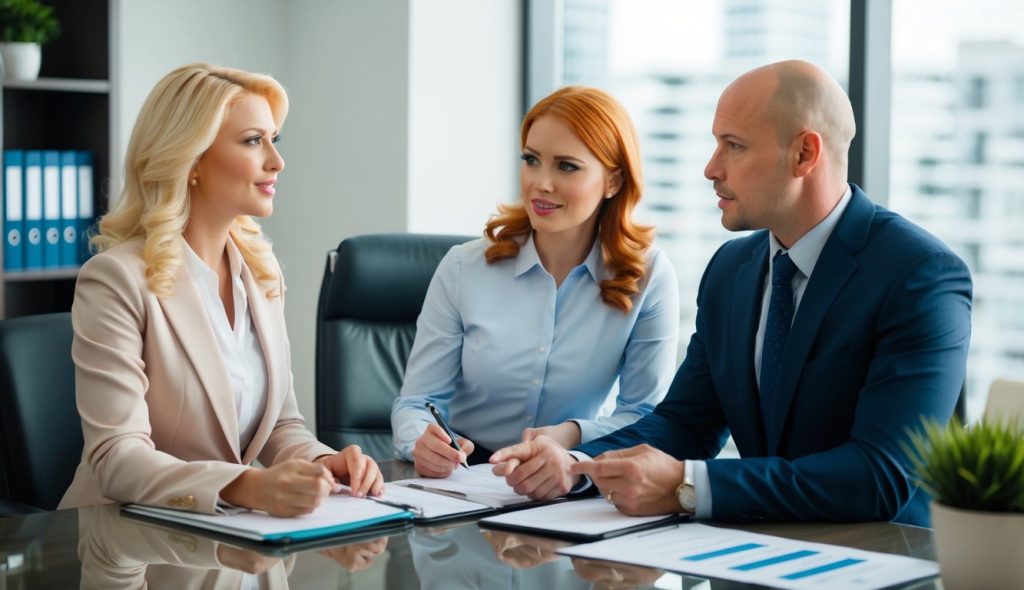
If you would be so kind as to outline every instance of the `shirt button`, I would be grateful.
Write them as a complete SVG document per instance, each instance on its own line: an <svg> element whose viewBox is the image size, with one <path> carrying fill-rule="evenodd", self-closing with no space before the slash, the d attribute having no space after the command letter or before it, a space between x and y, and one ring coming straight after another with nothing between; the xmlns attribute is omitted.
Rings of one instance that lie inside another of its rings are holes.
<svg viewBox="0 0 1024 590"><path fill-rule="evenodd" d="M545 347L541 347L537 350L542 353L546 351L546 349Z"/></svg>
<svg viewBox="0 0 1024 590"><path fill-rule="evenodd" d="M538 385L540 384L540 380L539 379L535 379L532 381L533 385Z"/></svg>

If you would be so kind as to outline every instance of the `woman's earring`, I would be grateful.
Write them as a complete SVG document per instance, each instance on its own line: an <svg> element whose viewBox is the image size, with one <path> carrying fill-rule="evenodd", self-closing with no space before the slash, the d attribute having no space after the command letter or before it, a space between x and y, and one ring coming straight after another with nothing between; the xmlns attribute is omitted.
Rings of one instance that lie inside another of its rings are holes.
<svg viewBox="0 0 1024 590"><path fill-rule="evenodd" d="M198 179L195 177L194 177L190 179L189 184L190 186L194 187L198 185Z"/></svg>

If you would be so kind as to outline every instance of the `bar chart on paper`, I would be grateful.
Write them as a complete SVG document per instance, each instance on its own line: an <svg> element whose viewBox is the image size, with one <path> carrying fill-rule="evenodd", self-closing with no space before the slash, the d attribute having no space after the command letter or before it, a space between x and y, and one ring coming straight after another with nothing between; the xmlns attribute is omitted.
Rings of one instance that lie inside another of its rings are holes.
<svg viewBox="0 0 1024 590"><path fill-rule="evenodd" d="M776 588L799 590L827 588L831 590L873 590L939 574L938 565L934 562L895 555L863 551L839 546L811 543L693 523L668 527L560 550L563 554L594 559L622 562L708 577L759 584Z"/></svg>

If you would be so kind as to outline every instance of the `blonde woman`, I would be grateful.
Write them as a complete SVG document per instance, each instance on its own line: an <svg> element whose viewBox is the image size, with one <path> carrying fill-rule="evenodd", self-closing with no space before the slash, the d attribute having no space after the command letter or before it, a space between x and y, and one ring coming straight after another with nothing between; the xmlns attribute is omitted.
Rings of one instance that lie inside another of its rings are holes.
<svg viewBox="0 0 1024 590"><path fill-rule="evenodd" d="M99 252L80 271L72 310L77 403L84 433L83 457L60 508L127 501L214 514L225 505L259 509L281 517L310 513L342 481L357 495L381 493L383 483L379 467L355 445L338 452L318 442L306 429L292 390L290 354L284 319L284 283L270 245L254 218L272 214L276 183L284 163L275 145L289 105L282 85L268 76L203 64L191 64L172 71L157 84L142 107L130 139L125 162L125 188L114 208L103 218L91 245Z"/></svg>

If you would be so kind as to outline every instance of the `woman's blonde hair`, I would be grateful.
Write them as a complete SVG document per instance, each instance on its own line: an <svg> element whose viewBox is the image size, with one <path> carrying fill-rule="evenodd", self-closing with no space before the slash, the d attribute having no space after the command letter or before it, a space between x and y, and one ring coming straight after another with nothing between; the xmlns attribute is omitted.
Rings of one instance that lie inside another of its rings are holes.
<svg viewBox="0 0 1024 590"><path fill-rule="evenodd" d="M245 95L257 95L267 98L277 129L282 126L288 110L288 98L282 86L270 76L196 62L175 69L158 82L142 106L131 135L124 163L124 189L114 207L99 221L99 232L89 240L95 251L102 251L122 242L139 237L144 237L143 255L148 286L156 295L169 296L173 293L174 277L183 260L181 238L189 217L189 175L201 156L213 143L232 106ZM257 222L249 216L237 216L228 231L254 276L261 281L278 280L272 261L271 246ZM271 289L267 296L277 294Z"/></svg>
<svg viewBox="0 0 1024 590"><path fill-rule="evenodd" d="M598 222L603 259L613 277L600 282L602 302L625 313L632 308L633 298L639 291L639 284L646 272L646 253L655 237L653 227L634 224L632 214L644 191L638 138L632 121L624 107L609 94L599 89L585 86L569 86L556 91L536 104L525 117L521 131L521 147L525 147L529 131L535 121L544 116L551 116L565 123L596 157L610 174L621 173L623 182L618 192L609 199L601 200ZM499 214L487 223L484 234L492 243L484 253L489 263L517 255L524 238L533 230L522 202L514 205L499 205Z"/></svg>

